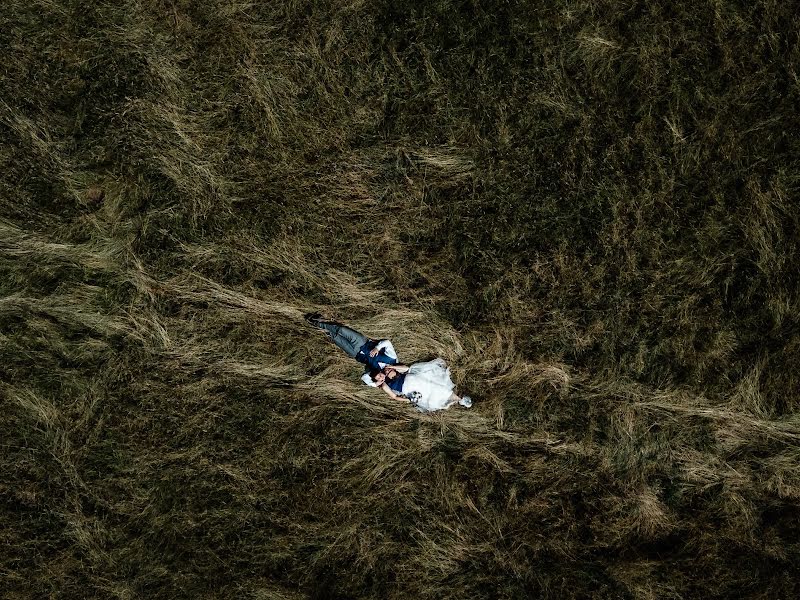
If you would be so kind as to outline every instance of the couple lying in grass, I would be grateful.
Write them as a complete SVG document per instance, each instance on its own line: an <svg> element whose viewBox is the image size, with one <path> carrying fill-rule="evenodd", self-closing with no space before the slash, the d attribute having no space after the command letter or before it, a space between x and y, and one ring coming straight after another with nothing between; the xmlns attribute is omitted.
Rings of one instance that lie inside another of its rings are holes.
<svg viewBox="0 0 800 600"><path fill-rule="evenodd" d="M449 369L443 359L439 358L431 361L414 363L410 365L401 364L390 340L377 340L368 338L359 332L340 323L322 319L320 314L306 314L306 321L313 326L323 330L333 341L340 348L352 358L365 365L365 374L361 377L365 383L374 387L379 387L393 399L409 402L422 412L427 412L446 409L456 404L468 408L473 404L469 396L459 397L455 392Z"/></svg>

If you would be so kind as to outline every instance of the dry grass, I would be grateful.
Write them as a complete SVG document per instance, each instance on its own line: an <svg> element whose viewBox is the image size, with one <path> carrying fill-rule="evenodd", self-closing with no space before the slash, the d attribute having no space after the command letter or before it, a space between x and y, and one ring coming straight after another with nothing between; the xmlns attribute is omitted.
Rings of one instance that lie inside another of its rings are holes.
<svg viewBox="0 0 800 600"><path fill-rule="evenodd" d="M565 598L790 598L798 595L800 489L798 221L798 19L791 6L769 1L670 7L655 2L521 3L138 1L111 3L12 0L0 7L0 140L0 437L2 441L0 582L8 598ZM318 310L376 337L390 337L406 362L444 356L460 389L476 398L474 409L422 415L359 383L360 368L304 323L303 313Z"/></svg>

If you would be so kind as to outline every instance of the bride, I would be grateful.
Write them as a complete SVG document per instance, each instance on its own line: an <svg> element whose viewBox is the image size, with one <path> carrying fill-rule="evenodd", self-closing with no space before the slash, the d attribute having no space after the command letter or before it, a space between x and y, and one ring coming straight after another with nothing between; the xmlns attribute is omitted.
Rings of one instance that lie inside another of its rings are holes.
<svg viewBox="0 0 800 600"><path fill-rule="evenodd" d="M409 366L397 364L391 366L387 365L382 371L370 371L371 380L392 398L409 402L422 412L427 412L446 409L457 403L467 408L472 405L472 399L468 396L459 397L454 390L455 386L450 377L450 371L443 359L439 358L432 361L415 363Z"/></svg>

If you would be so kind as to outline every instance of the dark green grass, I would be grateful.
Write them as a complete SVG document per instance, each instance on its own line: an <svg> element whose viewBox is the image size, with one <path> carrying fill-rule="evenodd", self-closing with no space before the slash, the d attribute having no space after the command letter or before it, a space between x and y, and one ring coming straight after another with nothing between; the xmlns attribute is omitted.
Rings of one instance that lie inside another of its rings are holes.
<svg viewBox="0 0 800 600"><path fill-rule="evenodd" d="M800 496L800 328L798 324L800 17L792 3L768 2L363 2L9 1L0 8L0 388L2 436L0 587L9 598L564 598L790 598L798 595ZM390 336L406 361L445 356L460 387L477 399L473 410L421 416L358 383L359 368L303 323L302 313L320 309L376 336Z"/></svg>

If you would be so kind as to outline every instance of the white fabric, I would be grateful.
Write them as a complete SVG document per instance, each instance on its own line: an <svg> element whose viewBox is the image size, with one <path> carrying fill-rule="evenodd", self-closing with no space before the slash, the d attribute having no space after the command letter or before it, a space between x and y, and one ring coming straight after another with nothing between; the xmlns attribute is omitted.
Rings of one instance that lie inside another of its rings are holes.
<svg viewBox="0 0 800 600"><path fill-rule="evenodd" d="M419 410L426 412L445 409L455 386L451 379L449 368L443 359L438 358L432 361L412 364L406 375L402 388L403 394L409 397L418 394L416 405Z"/></svg>
<svg viewBox="0 0 800 600"><path fill-rule="evenodd" d="M394 348L392 344L389 340L381 340L375 348L379 351L384 350L384 354L390 358L397 360L397 355ZM378 360L378 364L383 368L390 363L384 363Z"/></svg>

